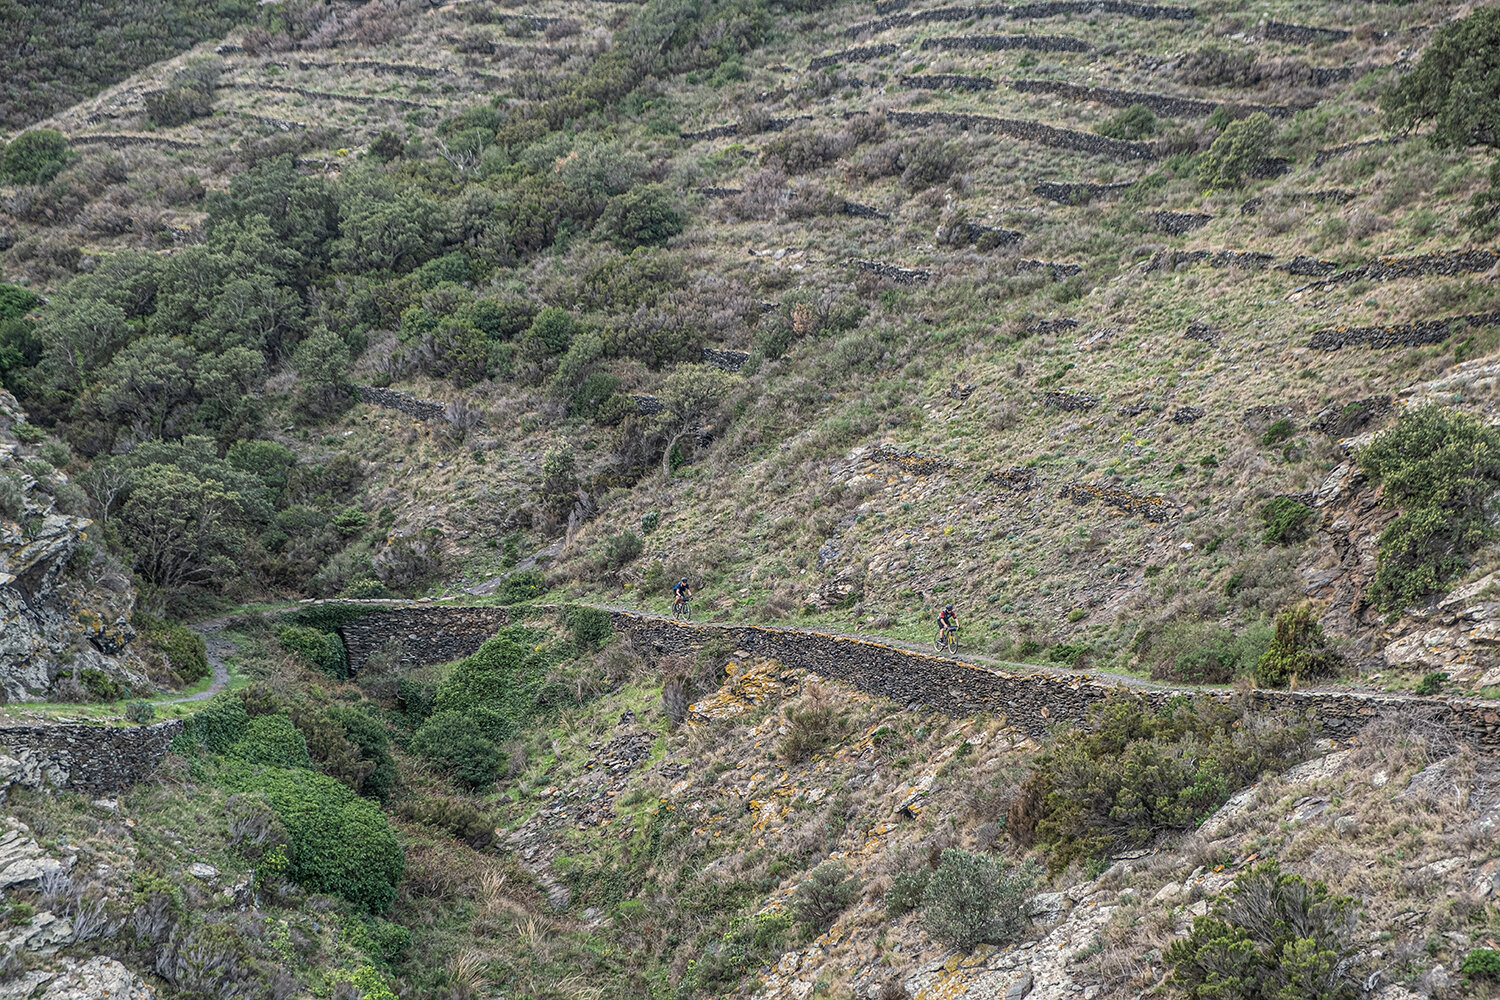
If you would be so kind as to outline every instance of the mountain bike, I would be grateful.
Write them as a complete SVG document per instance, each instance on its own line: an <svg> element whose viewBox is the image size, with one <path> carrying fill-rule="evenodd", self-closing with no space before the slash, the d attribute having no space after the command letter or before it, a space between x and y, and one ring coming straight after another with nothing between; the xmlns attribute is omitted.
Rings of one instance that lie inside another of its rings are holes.
<svg viewBox="0 0 1500 1000"><path fill-rule="evenodd" d="M677 620L690 621L690 617L688 601L679 599L674 601L672 608L672 617Z"/></svg>
<svg viewBox="0 0 1500 1000"><path fill-rule="evenodd" d="M947 630L946 639L943 629L939 628L933 639L933 648L937 651L952 654L957 652L959 648L958 631L956 627Z"/></svg>

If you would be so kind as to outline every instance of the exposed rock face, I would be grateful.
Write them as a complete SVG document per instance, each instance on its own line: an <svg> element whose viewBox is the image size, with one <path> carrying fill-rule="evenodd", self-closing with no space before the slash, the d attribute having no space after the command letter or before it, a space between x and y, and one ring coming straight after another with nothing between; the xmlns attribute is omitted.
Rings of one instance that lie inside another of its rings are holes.
<svg viewBox="0 0 1500 1000"><path fill-rule="evenodd" d="M0 473L22 488L23 506L19 520L9 520L0 512L0 699L9 702L41 699L49 693L61 669L94 670L131 681L138 681L124 655L133 636L127 622L134 595L127 589L115 595L70 593L58 584L64 568L76 552L92 521L59 512L40 482L21 468L21 446L12 429L26 419L13 395L0 388Z"/></svg>

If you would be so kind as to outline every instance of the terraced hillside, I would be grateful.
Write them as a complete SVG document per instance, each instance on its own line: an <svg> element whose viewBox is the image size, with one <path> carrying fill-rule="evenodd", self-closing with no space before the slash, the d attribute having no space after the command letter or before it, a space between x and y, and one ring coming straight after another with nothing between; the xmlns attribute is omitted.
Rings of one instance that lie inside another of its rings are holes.
<svg viewBox="0 0 1500 1000"><path fill-rule="evenodd" d="M0 356L7 427L0 463L0 595L40 636L0 663L26 697L101 701L149 720L149 696L191 683L171 654L199 652L177 622L227 614L240 654L229 690L198 705L160 779L114 805L23 792L14 841L59 855L84 841L110 871L76 885L27 880L9 917L17 956L101 939L175 995L358 996L1056 996L1219 995L1342 997L1494 990L1490 785L1485 763L1421 721L1372 727L1318 768L1277 779L1330 735L1242 698L1106 703L1079 728L1024 734L1000 716L956 721L827 686L733 648L649 649L611 640L602 607L667 611L671 583L690 579L696 616L929 643L938 608L953 603L977 658L1135 675L1136 683L1406 691L1417 699L1499 693L1500 275L1496 11L1454 3L1066 0L964 6L926 0L279 2L220 14L239 26L63 109L42 102L0 151ZM285 607L314 598L439 597L514 608L514 624L460 662L409 670L400 636L350 675L340 604ZM1310 921L1294 941L1246 913L1288 906ZM173 863L122 879L135 836ZM46 518L69 525L64 544L42 546ZM106 595L112 626L74 595ZM560 624L528 602L570 603Z"/></svg>

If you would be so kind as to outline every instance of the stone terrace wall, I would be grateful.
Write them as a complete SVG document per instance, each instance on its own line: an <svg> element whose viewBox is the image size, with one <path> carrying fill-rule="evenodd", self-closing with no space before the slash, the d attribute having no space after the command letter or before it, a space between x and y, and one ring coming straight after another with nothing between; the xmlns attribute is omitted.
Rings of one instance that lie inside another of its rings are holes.
<svg viewBox="0 0 1500 1000"><path fill-rule="evenodd" d="M1028 79L1010 81L1009 86L1018 92L1054 94L1074 100L1098 102L1107 106L1126 108L1140 104L1158 114L1170 116L1197 117L1210 115L1219 106L1219 102L1094 86L1086 86L1057 81ZM1245 105L1249 111L1261 111L1274 118L1290 118L1297 110L1284 105Z"/></svg>
<svg viewBox="0 0 1500 1000"><path fill-rule="evenodd" d="M1313 43L1344 40L1352 36L1352 32L1346 29L1337 29L1297 25L1273 21L1269 21L1264 25L1263 34L1266 39L1299 43Z"/></svg>
<svg viewBox="0 0 1500 1000"><path fill-rule="evenodd" d="M936 8L908 13L894 13L879 19L854 25L845 31L846 36L853 38L866 34L909 27L925 23L963 21L983 17L1006 18L1039 18L1072 14L1110 13L1145 19L1191 20L1196 15L1191 8L1127 2L1123 0L1057 0L1057 2L1042 2L1013 5L983 4Z"/></svg>
<svg viewBox="0 0 1500 1000"><path fill-rule="evenodd" d="M809 63L808 70L814 70L849 62L861 62L896 54L902 47L891 43L885 43L871 46L850 48L835 53L813 58Z"/></svg>
<svg viewBox="0 0 1500 1000"><path fill-rule="evenodd" d="M889 123L911 126L955 125L961 128L1007 135L1044 145L1128 160L1146 160L1159 158L1162 152L1155 144L1111 139L1097 135L1021 119L1010 119L964 113L887 111L886 116Z"/></svg>
<svg viewBox="0 0 1500 1000"><path fill-rule="evenodd" d="M1333 352L1347 346L1365 346L1373 348L1410 347L1441 343L1457 330L1465 327L1482 326L1500 323L1500 311L1381 326L1341 326L1317 330L1312 334L1309 347Z"/></svg>
<svg viewBox="0 0 1500 1000"><path fill-rule="evenodd" d="M1438 275L1446 276L1487 271L1500 264L1500 252L1493 249L1475 249L1471 250L1443 251L1405 257L1385 256L1308 286L1315 289L1335 284L1367 279L1377 281Z"/></svg>
<svg viewBox="0 0 1500 1000"><path fill-rule="evenodd" d="M98 725L66 724L39 726L0 726L0 748L5 748L23 766L23 783L68 788L91 794L108 794L116 792L150 775L184 725L183 720L175 719L147 726L121 728Z"/></svg>
<svg viewBox="0 0 1500 1000"><path fill-rule="evenodd" d="M1132 187L1135 182L1125 182L1105 184L1082 182L1067 182L1041 181L1032 188L1033 193L1052 201L1066 205L1082 205L1097 197L1111 195Z"/></svg>
<svg viewBox="0 0 1500 1000"><path fill-rule="evenodd" d="M1082 40L1068 36L1015 34L1011 35L978 35L948 36L924 39L919 47L923 50L933 49L969 51L995 51L1011 49L1027 49L1041 51L1060 51L1083 52L1092 50L1092 45Z"/></svg>
<svg viewBox="0 0 1500 1000"><path fill-rule="evenodd" d="M188 150L200 148L200 144L158 136L119 134L93 134L69 136L67 141L72 145L99 144L114 149L122 149L135 146L150 145L175 150Z"/></svg>
<svg viewBox="0 0 1500 1000"><path fill-rule="evenodd" d="M413 667L456 660L473 653L486 640L512 621L509 609L504 607L470 607L414 606L378 610L343 623L337 630L345 645L350 670L358 670L367 657L389 643L399 643L403 650L402 663Z"/></svg>
<svg viewBox="0 0 1500 1000"><path fill-rule="evenodd" d="M1091 705L1121 693L1121 687L1082 676L1006 674L920 652L902 649L871 640L757 626L724 626L683 623L625 612L612 612L612 626L644 652L676 652L687 646L727 637L740 650L840 681L908 706L925 706L955 716L989 713L1003 716L1009 724L1035 737L1044 736L1052 725L1081 723ZM1490 753L1500 749L1500 705L1459 699L1442 701L1415 697L1258 691L1253 694L1255 709L1285 709L1309 713L1318 720L1327 736L1350 740L1368 723L1382 716L1404 719L1421 718L1443 726L1457 738ZM1157 709L1180 691L1138 690L1130 695ZM1228 699L1228 692L1204 692L1209 698Z"/></svg>
<svg viewBox="0 0 1500 1000"><path fill-rule="evenodd" d="M421 420L442 419L446 405L437 401L422 399L395 390L362 385L357 387L361 402L402 412Z"/></svg>

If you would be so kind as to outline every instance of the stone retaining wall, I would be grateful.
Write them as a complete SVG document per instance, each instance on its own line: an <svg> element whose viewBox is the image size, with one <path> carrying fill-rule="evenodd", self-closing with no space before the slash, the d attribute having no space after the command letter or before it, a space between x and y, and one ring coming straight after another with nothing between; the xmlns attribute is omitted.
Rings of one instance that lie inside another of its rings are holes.
<svg viewBox="0 0 1500 1000"><path fill-rule="evenodd" d="M445 411L445 404L437 401L423 399L395 390L377 387L360 385L356 387L361 402L380 407L397 410L424 421L442 419Z"/></svg>
<svg viewBox="0 0 1500 1000"><path fill-rule="evenodd" d="M902 268L885 262L866 259L853 259L847 263L856 268L876 275L898 284L911 284L926 283L931 278L931 272L926 270Z"/></svg>
<svg viewBox="0 0 1500 1000"><path fill-rule="evenodd" d="M1035 467L1016 466L1007 469L986 473L982 480L983 484L996 484L1012 492L1028 492L1040 486L1041 482L1039 473Z"/></svg>
<svg viewBox="0 0 1500 1000"><path fill-rule="evenodd" d="M1196 320L1189 323L1184 332L1184 338L1195 340L1214 346L1218 346L1221 340L1222 334L1222 329L1203 320Z"/></svg>
<svg viewBox="0 0 1500 1000"><path fill-rule="evenodd" d="M1079 326L1079 322L1076 318L1064 317L1056 319L1036 321L1024 326L1024 332L1028 334L1044 335L1062 332L1075 329Z"/></svg>
<svg viewBox="0 0 1500 1000"><path fill-rule="evenodd" d="M181 718L146 726L114 727L99 725L67 724L36 726L0 726L0 748L21 764L21 784L67 788L90 794L112 794L150 775L185 725Z"/></svg>
<svg viewBox="0 0 1500 1000"><path fill-rule="evenodd" d="M883 212L872 206L846 200L842 206L843 213L847 215L862 218L868 218L884 220L889 220L892 216L887 212Z"/></svg>
<svg viewBox="0 0 1500 1000"><path fill-rule="evenodd" d="M657 396L646 394L635 394L628 397L634 402L638 415L651 415L662 412L666 409L665 403Z"/></svg>
<svg viewBox="0 0 1500 1000"><path fill-rule="evenodd" d="M1316 167L1321 166L1328 160L1346 153L1368 148L1389 144L1398 141L1392 137L1370 139L1320 150L1315 156L1313 165Z"/></svg>
<svg viewBox="0 0 1500 1000"><path fill-rule="evenodd" d="M849 62L861 62L896 54L901 51L901 46L890 43L886 43L870 46L856 47L814 58L809 62L808 69L814 70Z"/></svg>
<svg viewBox="0 0 1500 1000"><path fill-rule="evenodd" d="M750 353L703 347L700 354L700 363L712 365L728 372L737 373L751 358Z"/></svg>
<svg viewBox="0 0 1500 1000"><path fill-rule="evenodd" d="M1041 273L1051 280L1056 281L1081 274L1083 270L1082 265L1062 262L1054 262L1031 259L1020 259L1015 262L1017 273L1025 273L1032 272Z"/></svg>
<svg viewBox="0 0 1500 1000"><path fill-rule="evenodd" d="M1134 697L1155 708L1184 693L1179 690L1131 690L1085 675L1006 673L873 640L785 628L687 623L611 609L611 626L643 655L652 656L725 640L735 649L840 681L912 708L927 707L958 717L982 713L996 714L1033 737L1044 737L1054 725L1082 723L1090 706L1108 697ZM1309 713L1321 724L1325 735L1347 741L1375 718L1422 719L1443 726L1457 738L1485 752L1500 751L1500 704L1468 700L1336 693L1257 691L1250 696L1255 710L1284 709ZM412 666L445 662L476 648L510 620L505 608L455 608L429 605L400 607L370 613L357 620L376 641L372 648L348 632L356 621L342 627L352 666L369 650L395 638L408 646ZM422 635L435 629L449 638L441 642L421 642ZM1205 690L1203 696L1227 700L1229 692ZM127 734L145 730L99 730Z"/></svg>
<svg viewBox="0 0 1500 1000"><path fill-rule="evenodd" d="M1023 119L1010 119L965 113L888 111L885 116L890 123L909 126L954 125L960 128L1002 134L1048 146L1101 155L1117 159L1146 160L1159 158L1162 154L1156 144L1110 139L1099 135L1051 126Z"/></svg>
<svg viewBox="0 0 1500 1000"><path fill-rule="evenodd" d="M1064 411L1077 411L1090 409L1098 405L1101 397L1091 393L1073 392L1058 390L1049 390L1042 395L1042 405L1048 408Z"/></svg>
<svg viewBox="0 0 1500 1000"><path fill-rule="evenodd" d="M376 97L310 90L306 88L262 83L229 83L221 85L240 89L289 94L316 99L338 100L362 105L430 109L439 109L441 105L414 101L398 98Z"/></svg>
<svg viewBox="0 0 1500 1000"><path fill-rule="evenodd" d="M736 136L742 134L742 123L732 123L701 130L681 133L681 138L688 141L695 141ZM815 117L811 115L799 115L790 117L765 119L758 131L765 132L774 132L784 130L799 122L810 121Z"/></svg>
<svg viewBox="0 0 1500 1000"><path fill-rule="evenodd" d="M1086 86L1051 80L1022 79L1009 82L1009 86L1019 92L1053 94L1075 100L1096 102L1108 106L1126 108L1139 104L1158 114L1170 116L1200 117L1212 114L1221 102L1210 101L1097 86ZM1264 112L1275 118L1290 118L1298 109L1277 105L1246 105L1247 110Z"/></svg>
<svg viewBox="0 0 1500 1000"><path fill-rule="evenodd" d="M1155 230L1169 234L1180 235L1206 225L1214 219L1213 215L1201 213L1184 213L1165 211L1155 211L1148 214L1148 218Z"/></svg>
<svg viewBox="0 0 1500 1000"><path fill-rule="evenodd" d="M916 89L949 89L969 91L985 91L994 89L996 85L992 78L981 76L969 76L953 74L932 74L928 75L902 75L897 78L901 85Z"/></svg>
<svg viewBox="0 0 1500 1000"><path fill-rule="evenodd" d="M1261 268L1275 264L1275 255L1259 252L1237 251L1212 251L1206 250L1158 251L1145 266L1145 271L1172 270L1178 266L1205 263L1215 267L1239 266L1254 268Z"/></svg>
<svg viewBox="0 0 1500 1000"><path fill-rule="evenodd" d="M1312 43L1342 41L1352 36L1352 32L1346 29L1338 29L1298 25L1273 21L1269 21L1264 24L1263 34L1266 39L1299 43Z"/></svg>
<svg viewBox="0 0 1500 1000"><path fill-rule="evenodd" d="M1459 328L1490 325L1500 323L1500 311L1492 312L1389 325L1341 326L1317 330L1311 335L1310 347L1329 351L1338 350L1347 346L1365 346L1378 349L1383 348L1410 347L1441 343Z"/></svg>
<svg viewBox="0 0 1500 1000"><path fill-rule="evenodd" d="M1081 52L1091 51L1092 45L1082 40L1068 36L1015 34L1011 35L976 35L948 36L924 39L919 47L923 50L994 51L1013 49L1026 49L1038 51L1058 51Z"/></svg>
<svg viewBox="0 0 1500 1000"><path fill-rule="evenodd" d="M1309 288L1317 289L1336 284L1365 279L1377 281L1438 275L1447 276L1488 271L1500 264L1500 252L1492 249L1478 249L1440 252L1406 257L1384 256L1321 281L1312 283Z"/></svg>
<svg viewBox="0 0 1500 1000"><path fill-rule="evenodd" d="M1192 20L1196 13L1190 8L1128 2L1124 0L1056 0L1056 2L1042 2L1013 5L985 4L945 7L907 13L893 13L881 18L852 26L844 31L847 37L855 38L865 34L915 26L924 23L965 21L977 18L1041 18L1074 14L1110 13L1150 20Z"/></svg>
<svg viewBox="0 0 1500 1000"><path fill-rule="evenodd" d="M1280 202L1306 200L1316 203L1330 203L1342 205L1352 201L1356 196L1354 192L1341 189L1326 189L1304 193L1286 192L1252 198L1243 203L1240 208L1241 215L1255 215L1264 207L1267 197L1271 197Z"/></svg>
<svg viewBox="0 0 1500 1000"><path fill-rule="evenodd" d="M1319 277L1329 275L1335 272L1340 264L1336 261L1312 257L1305 255L1297 255L1289 261L1276 265L1275 269L1299 276L1312 276Z"/></svg>
<svg viewBox="0 0 1500 1000"><path fill-rule="evenodd" d="M1036 184L1032 189L1033 193L1058 203L1068 205L1081 205L1087 203L1096 197L1115 194L1132 187L1134 182L1127 182L1104 184L1081 182L1063 182L1043 181Z"/></svg>
<svg viewBox="0 0 1500 1000"><path fill-rule="evenodd" d="M390 644L400 644L402 664L412 667L455 661L475 652L483 642L513 621L510 610L504 607L411 606L377 610L345 622L337 628L344 645L350 670L357 671L371 654Z"/></svg>

